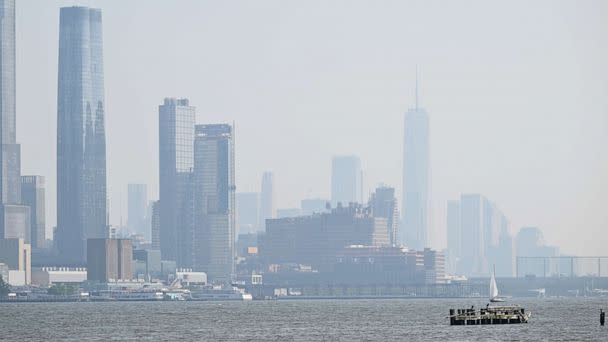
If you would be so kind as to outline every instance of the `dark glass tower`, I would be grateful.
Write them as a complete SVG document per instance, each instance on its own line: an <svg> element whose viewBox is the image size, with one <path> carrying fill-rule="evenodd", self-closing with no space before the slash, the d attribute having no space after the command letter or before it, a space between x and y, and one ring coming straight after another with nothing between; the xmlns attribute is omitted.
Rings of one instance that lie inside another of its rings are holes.
<svg viewBox="0 0 608 342"><path fill-rule="evenodd" d="M196 125L194 145L194 193L195 221L194 242L195 258L194 269L206 271L210 281L218 283L229 283L233 278L235 271L235 191L234 160L234 134L232 126L225 124L208 124L206 125Z"/></svg>
<svg viewBox="0 0 608 342"><path fill-rule="evenodd" d="M101 10L84 7L66 7L60 9L60 20L57 131L57 246L65 264L82 265L86 258L86 238L107 238L106 205L106 157L105 134L105 114L102 39L102 19Z"/></svg>
<svg viewBox="0 0 608 342"><path fill-rule="evenodd" d="M160 244L162 260L175 260L178 267L192 268L193 252L193 231L194 227L192 174L195 115L195 107L189 105L188 99L166 98L163 104L159 106L159 161L160 219Z"/></svg>

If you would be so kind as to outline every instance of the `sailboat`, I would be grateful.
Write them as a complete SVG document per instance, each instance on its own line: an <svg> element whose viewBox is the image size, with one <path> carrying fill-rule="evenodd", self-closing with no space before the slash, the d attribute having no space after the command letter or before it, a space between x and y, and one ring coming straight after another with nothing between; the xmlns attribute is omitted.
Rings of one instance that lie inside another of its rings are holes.
<svg viewBox="0 0 608 342"><path fill-rule="evenodd" d="M503 302L506 300L503 298L499 297L499 294L495 276L495 265L493 268L493 272L491 276L490 283L490 302Z"/></svg>

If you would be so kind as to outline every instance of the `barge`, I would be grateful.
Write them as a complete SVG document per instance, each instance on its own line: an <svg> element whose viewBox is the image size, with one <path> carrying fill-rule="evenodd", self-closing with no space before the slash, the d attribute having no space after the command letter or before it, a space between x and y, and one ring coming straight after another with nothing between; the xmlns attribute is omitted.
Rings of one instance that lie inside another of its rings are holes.
<svg viewBox="0 0 608 342"><path fill-rule="evenodd" d="M488 307L477 310L473 307L469 309L450 309L450 325L478 325L501 324L514 324L527 323L532 313L524 311L526 310L518 306L486 306Z"/></svg>

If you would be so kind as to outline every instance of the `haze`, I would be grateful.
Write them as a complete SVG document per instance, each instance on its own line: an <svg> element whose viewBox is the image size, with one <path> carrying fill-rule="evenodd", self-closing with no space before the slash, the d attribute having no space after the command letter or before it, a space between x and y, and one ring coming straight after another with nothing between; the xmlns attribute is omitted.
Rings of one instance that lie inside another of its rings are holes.
<svg viewBox="0 0 608 342"><path fill-rule="evenodd" d="M158 199L158 105L168 96L187 97L197 109L197 123L235 122L236 139L237 191L259 191L261 175L266 169L274 172L278 208L296 207L303 198L330 196L331 155L355 154L361 157L366 195L380 182L402 189L403 114L414 105L415 65L419 68L421 105L429 112L431 139L431 241L434 248L445 247L445 202L467 192L481 193L494 200L510 220L513 234L522 226L540 226L548 243L560 246L563 253L582 255L606 254L608 215L608 95L608 3L604 1L382 1L161 1L141 0L69 1L21 0L17 7L17 140L22 146L22 174L39 174L47 177L47 230L56 223L56 108L59 13L60 6L84 5L103 9L107 142L107 169L111 224L126 222L127 183L147 183L150 197Z"/></svg>

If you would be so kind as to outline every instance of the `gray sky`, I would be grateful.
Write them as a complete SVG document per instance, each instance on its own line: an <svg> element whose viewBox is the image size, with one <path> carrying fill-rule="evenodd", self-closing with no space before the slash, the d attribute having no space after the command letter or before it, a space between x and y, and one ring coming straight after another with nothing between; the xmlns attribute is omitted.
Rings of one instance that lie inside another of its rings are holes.
<svg viewBox="0 0 608 342"><path fill-rule="evenodd" d="M148 183L150 196L158 197L158 106L166 96L187 97L197 108L197 122L236 122L237 146L237 191L258 191L263 170L274 171L278 208L299 206L299 200L306 197L329 197L331 155L354 154L361 156L366 192L380 182L401 188L403 114L414 102L414 67L419 64L421 80L421 103L431 115L431 239L436 248L445 246L445 205L463 192L482 193L494 200L510 219L513 234L523 225L537 225L544 231L547 242L561 246L563 252L585 255L605 254L608 237L608 43L608 2L603 0L541 1L291 1L103 0L75 1L17 0L17 121L18 140L22 145L22 174L41 174L47 177L47 220L50 227L56 223L56 113L59 6L86 5L103 9L108 177L111 223L126 222L126 191L128 182Z"/></svg>

